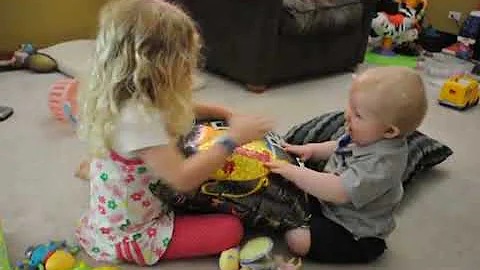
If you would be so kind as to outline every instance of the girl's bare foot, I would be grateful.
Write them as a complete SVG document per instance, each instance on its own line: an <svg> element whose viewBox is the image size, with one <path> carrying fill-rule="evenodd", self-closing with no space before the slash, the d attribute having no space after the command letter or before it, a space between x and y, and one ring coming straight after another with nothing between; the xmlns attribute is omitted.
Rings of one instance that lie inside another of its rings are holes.
<svg viewBox="0 0 480 270"><path fill-rule="evenodd" d="M86 160L82 161L75 172L75 177L85 180L90 180L90 161Z"/></svg>

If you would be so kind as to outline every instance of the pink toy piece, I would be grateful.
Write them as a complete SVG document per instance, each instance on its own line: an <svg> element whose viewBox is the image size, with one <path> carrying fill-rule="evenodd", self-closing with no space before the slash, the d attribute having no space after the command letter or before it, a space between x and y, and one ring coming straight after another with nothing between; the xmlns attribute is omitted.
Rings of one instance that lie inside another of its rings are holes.
<svg viewBox="0 0 480 270"><path fill-rule="evenodd" d="M50 91L48 101L48 105L51 112L56 119L63 121L70 120L71 116L65 114L65 105L68 105L71 109L71 113L74 118L78 114L77 97L78 81L74 79L61 79L53 84Z"/></svg>

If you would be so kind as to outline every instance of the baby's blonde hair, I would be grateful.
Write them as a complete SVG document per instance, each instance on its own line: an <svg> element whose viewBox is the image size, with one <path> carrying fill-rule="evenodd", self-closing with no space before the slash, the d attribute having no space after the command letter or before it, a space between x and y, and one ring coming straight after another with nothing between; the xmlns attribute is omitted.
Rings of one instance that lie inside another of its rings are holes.
<svg viewBox="0 0 480 270"><path fill-rule="evenodd" d="M79 135L87 140L91 154L97 156L104 156L112 147L112 139L115 122L123 105L128 101L138 102L148 109L159 109L164 114L167 132L174 138L186 133L193 123L192 86L192 73L197 64L200 47L198 32L192 19L179 8L162 0L118 0L109 2L101 9L99 31L96 41L96 50L93 62L93 67L88 87L81 90L79 98L80 116Z"/></svg>
<svg viewBox="0 0 480 270"><path fill-rule="evenodd" d="M383 122L388 125L394 125L400 129L400 134L404 135L414 131L422 122L426 114L428 104L425 93L425 88L422 79L419 74L410 68L400 67L381 67L368 69L354 80L355 87L363 92L371 110Z"/></svg>

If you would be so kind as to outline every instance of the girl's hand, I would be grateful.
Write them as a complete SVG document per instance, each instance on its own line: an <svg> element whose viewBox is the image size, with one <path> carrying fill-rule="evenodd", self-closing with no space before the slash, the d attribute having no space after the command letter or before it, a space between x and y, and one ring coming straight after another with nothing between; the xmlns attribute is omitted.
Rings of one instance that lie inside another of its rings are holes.
<svg viewBox="0 0 480 270"><path fill-rule="evenodd" d="M232 111L228 109L221 106L215 105L199 104L195 104L194 109L195 115L197 119L215 119L228 120L230 119L232 115Z"/></svg>
<svg viewBox="0 0 480 270"><path fill-rule="evenodd" d="M234 115L229 119L230 128L228 133L237 144L238 145L243 145L254 140L263 138L266 132L271 131L273 127L273 122L263 117L247 115Z"/></svg>
<svg viewBox="0 0 480 270"><path fill-rule="evenodd" d="M231 110L224 107L220 107L218 110L217 114L215 116L220 118L221 119L228 121L232 117L233 113Z"/></svg>
<svg viewBox="0 0 480 270"><path fill-rule="evenodd" d="M285 143L283 143L282 146L286 151L300 157L301 160L305 162L313 156L313 150L308 144L306 145L293 145Z"/></svg>

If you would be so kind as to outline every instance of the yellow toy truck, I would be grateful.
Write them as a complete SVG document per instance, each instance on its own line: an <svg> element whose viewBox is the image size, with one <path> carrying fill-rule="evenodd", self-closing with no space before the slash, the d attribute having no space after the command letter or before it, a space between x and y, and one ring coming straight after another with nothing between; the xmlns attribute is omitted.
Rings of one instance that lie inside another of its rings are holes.
<svg viewBox="0 0 480 270"><path fill-rule="evenodd" d="M468 75L455 75L448 79L443 86L440 92L438 100L439 104L461 110L477 105L479 102L479 82L472 77Z"/></svg>

